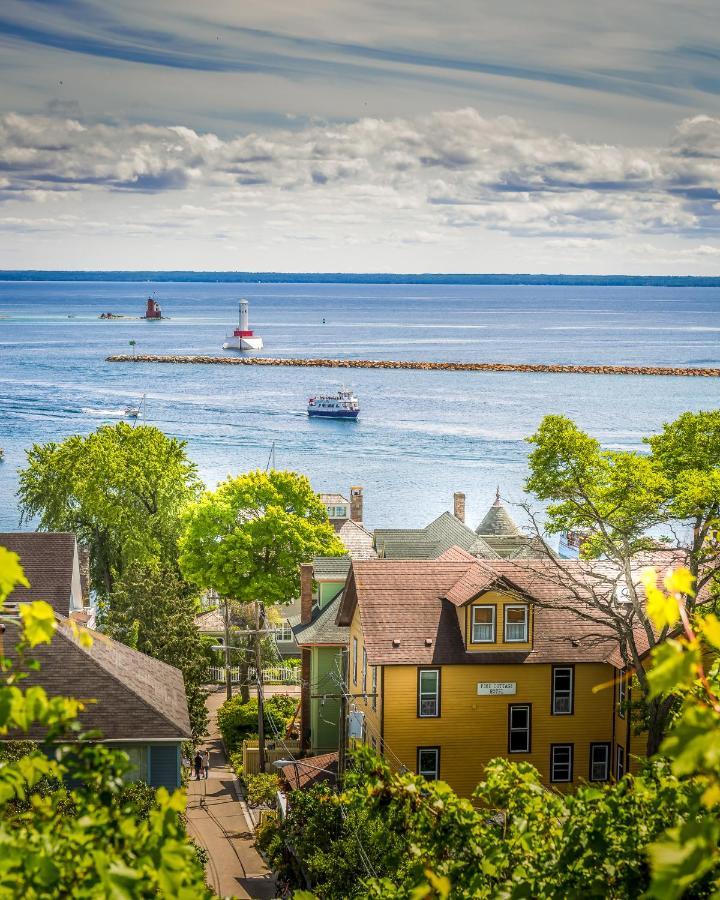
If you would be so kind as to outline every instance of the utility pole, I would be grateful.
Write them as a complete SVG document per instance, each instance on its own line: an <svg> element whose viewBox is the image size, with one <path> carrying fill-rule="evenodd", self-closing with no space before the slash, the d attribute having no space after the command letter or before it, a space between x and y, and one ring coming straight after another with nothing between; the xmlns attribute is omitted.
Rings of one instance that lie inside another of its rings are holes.
<svg viewBox="0 0 720 900"><path fill-rule="evenodd" d="M223 600L224 637L225 651L225 672L226 694L227 701L232 698L232 690L230 664L230 625L229 602L227 596Z"/></svg>
<svg viewBox="0 0 720 900"><path fill-rule="evenodd" d="M342 674L341 678L342 684L340 700L339 733L338 772L338 782L341 787L343 783L346 765L346 761L348 704L347 698L348 684L348 669L349 665L348 660L349 652L345 647L342 651Z"/></svg>
<svg viewBox="0 0 720 900"><path fill-rule="evenodd" d="M262 604L256 600L256 632L254 637L255 643L255 663L257 683L258 711L258 728L259 768L261 773L265 772L266 759L265 754L264 711L263 680L261 653L261 634L263 630L263 621Z"/></svg>

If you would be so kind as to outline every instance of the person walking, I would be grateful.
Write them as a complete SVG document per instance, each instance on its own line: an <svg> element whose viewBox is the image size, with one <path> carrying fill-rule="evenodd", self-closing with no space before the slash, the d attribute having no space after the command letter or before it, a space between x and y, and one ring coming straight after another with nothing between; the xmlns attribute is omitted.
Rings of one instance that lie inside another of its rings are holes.
<svg viewBox="0 0 720 900"><path fill-rule="evenodd" d="M210 755L209 750L205 749L202 754L204 775L205 779L207 780L209 776L210 760Z"/></svg>
<svg viewBox="0 0 720 900"><path fill-rule="evenodd" d="M196 780L200 780L203 763L202 757L200 751L198 750L195 755L193 762L194 762L195 778Z"/></svg>

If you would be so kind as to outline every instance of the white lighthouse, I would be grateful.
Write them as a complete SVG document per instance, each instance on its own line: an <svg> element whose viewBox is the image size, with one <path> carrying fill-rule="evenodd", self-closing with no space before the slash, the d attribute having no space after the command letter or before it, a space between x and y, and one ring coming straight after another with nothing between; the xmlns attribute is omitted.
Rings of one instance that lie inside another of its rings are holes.
<svg viewBox="0 0 720 900"><path fill-rule="evenodd" d="M239 300L239 323L232 335L227 335L222 349L254 350L259 350L263 348L263 342L261 337L255 336L253 332L249 327L249 305L246 299Z"/></svg>

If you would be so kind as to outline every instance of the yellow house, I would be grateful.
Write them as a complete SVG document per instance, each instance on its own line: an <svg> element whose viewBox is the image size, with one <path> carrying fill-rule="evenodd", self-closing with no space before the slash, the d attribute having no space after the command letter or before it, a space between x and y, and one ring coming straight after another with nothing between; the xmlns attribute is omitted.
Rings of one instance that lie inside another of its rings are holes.
<svg viewBox="0 0 720 900"><path fill-rule="evenodd" d="M347 688L351 698L351 725L360 739L382 753L392 765L446 781L458 793L468 797L481 779L488 760L500 756L531 763L539 770L545 783L562 790L584 781L603 782L622 775L641 746L634 746L624 707L627 688L617 641L611 633L575 613L540 559L480 560L454 547L436 560L380 560L352 562L336 623L348 627Z"/></svg>

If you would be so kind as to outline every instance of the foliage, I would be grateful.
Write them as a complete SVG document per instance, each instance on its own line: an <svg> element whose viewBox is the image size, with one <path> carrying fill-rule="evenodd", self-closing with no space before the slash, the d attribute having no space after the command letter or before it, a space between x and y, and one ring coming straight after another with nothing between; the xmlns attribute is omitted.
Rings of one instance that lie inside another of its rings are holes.
<svg viewBox="0 0 720 900"><path fill-rule="evenodd" d="M167 564L174 562L180 527L179 513L183 506L198 495L199 485L195 466L186 456L184 442L169 438L156 428L144 425L133 427L123 421L113 426L103 426L86 437L75 435L60 443L35 444L27 453L28 464L20 473L19 496L21 512L26 520L38 515L40 530L73 531L81 543L89 547L93 588L106 597L128 565L134 562L147 565L161 559Z"/></svg>
<svg viewBox="0 0 720 900"><path fill-rule="evenodd" d="M583 556L602 561L594 565L591 577L586 569L583 585L569 583L573 576L558 569L557 577L574 597L584 592L584 617L613 629L625 661L634 671L644 709L640 714L647 727L647 751L656 753L676 706L673 695L652 696L646 674L645 648L662 644L668 633L668 623L660 618L654 630L636 583L636 572L648 550L673 549L680 555L707 603L720 586L720 543L717 538L720 519L720 410L685 414L665 426L659 434L645 439L650 453L603 450L599 442L578 428L572 421L559 415L546 416L535 434L528 440L533 444L527 488L547 504L547 532L574 530L584 533ZM616 586L627 592L627 604L614 603ZM671 533L660 544L656 536L660 530Z"/></svg>
<svg viewBox="0 0 720 900"><path fill-rule="evenodd" d="M277 793L280 787L280 780L277 774L271 773L248 774L244 776L248 803L250 807L264 806L275 807L277 798Z"/></svg>
<svg viewBox="0 0 720 900"><path fill-rule="evenodd" d="M186 528L181 543L180 565L186 577L202 588L213 588L221 595L243 603L260 602L269 605L285 603L299 594L299 565L319 555L342 555L345 551L328 520L326 509L313 491L308 479L295 473L279 471L262 472L256 471L222 482L215 491L205 493L186 515Z"/></svg>
<svg viewBox="0 0 720 900"><path fill-rule="evenodd" d="M218 709L217 719L227 750L231 752L238 748L243 740L248 738L256 732L258 721L258 698L252 698L244 704L240 695L235 695ZM296 711L297 701L288 695L277 694L266 699L264 705L264 722L267 735L283 734Z"/></svg>
<svg viewBox="0 0 720 900"><path fill-rule="evenodd" d="M128 790L121 777L130 769L127 755L86 740L69 744L58 741L61 735L74 734L83 739L77 717L84 704L65 697L49 698L41 686L22 687L24 672L3 658L0 688L0 734L21 734L40 726L47 736L38 746L15 745L0 760L0 896L150 898L159 896L189 899L211 897L204 884L203 872L185 835L182 817L186 800L179 791L171 795L164 789L157 790L153 807L148 809L143 789ZM21 662L33 646L52 641L51 607L41 601L25 606L20 630L20 657ZM5 553L0 556L0 605L17 582L18 560Z"/></svg>
<svg viewBox="0 0 720 900"><path fill-rule="evenodd" d="M144 653L178 668L182 671L190 716L193 740L198 743L207 732L208 716L206 706L208 671L207 656L194 620L197 606L197 597L188 584L172 570L131 564L117 583L102 610L99 626L104 633Z"/></svg>
<svg viewBox="0 0 720 900"><path fill-rule="evenodd" d="M242 778L244 773L243 758L242 752L236 751L229 753L229 762L237 778Z"/></svg>

